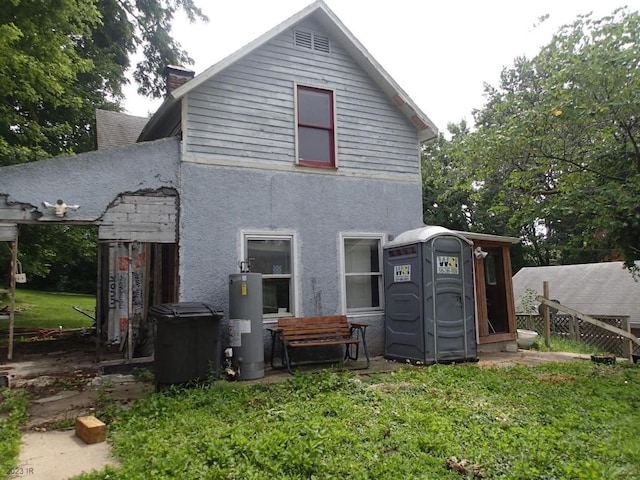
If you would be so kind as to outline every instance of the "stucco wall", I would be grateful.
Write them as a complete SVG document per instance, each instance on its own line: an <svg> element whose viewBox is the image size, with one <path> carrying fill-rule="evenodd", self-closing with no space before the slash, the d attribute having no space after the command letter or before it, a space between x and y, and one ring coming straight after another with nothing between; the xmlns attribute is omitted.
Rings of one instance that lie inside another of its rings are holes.
<svg viewBox="0 0 640 480"><path fill-rule="evenodd" d="M228 168L185 163L182 167L183 185L181 192L181 236L180 246L181 268L181 301L208 301L228 312L228 275L238 271L243 230L294 233L297 250L295 254L298 304L296 316L330 315L342 313L339 252L340 233L381 233L395 235L422 224L421 187L419 183L384 181L328 175L264 171L256 169ZM384 316L380 314L357 319L371 323L368 338L372 354L382 354L384 335Z"/></svg>
<svg viewBox="0 0 640 480"><path fill-rule="evenodd" d="M77 204L81 206L77 212L68 211L68 220L83 221L94 221L102 215L109 204L121 193L156 189L164 187L177 188L179 149L179 140L175 137L165 139L108 150L85 153L78 156L58 157L25 164L0 168L0 195L6 195L9 203L17 202L34 206L47 217L53 217L52 212L45 210L42 205L43 200L53 204L60 198L70 205Z"/></svg>

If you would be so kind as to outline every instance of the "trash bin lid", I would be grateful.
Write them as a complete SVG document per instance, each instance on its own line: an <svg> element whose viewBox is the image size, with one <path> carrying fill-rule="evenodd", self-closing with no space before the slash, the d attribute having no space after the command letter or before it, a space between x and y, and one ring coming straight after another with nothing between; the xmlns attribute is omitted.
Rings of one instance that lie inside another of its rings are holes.
<svg viewBox="0 0 640 480"><path fill-rule="evenodd" d="M222 310L217 309L209 304L197 302L180 302L178 303L168 303L155 305L149 308L149 314L161 318L200 317L213 317L218 320L222 318L223 314Z"/></svg>

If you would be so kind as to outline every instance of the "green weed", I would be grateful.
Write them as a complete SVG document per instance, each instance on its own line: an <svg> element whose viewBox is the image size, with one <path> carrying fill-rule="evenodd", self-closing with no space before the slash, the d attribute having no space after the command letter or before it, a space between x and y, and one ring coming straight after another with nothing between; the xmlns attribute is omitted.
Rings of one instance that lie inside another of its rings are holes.
<svg viewBox="0 0 640 480"><path fill-rule="evenodd" d="M96 404L96 415L104 422L108 424L116 420L121 413L123 408L120 402L116 400L113 394L114 383L108 379L97 389Z"/></svg>
<svg viewBox="0 0 640 480"><path fill-rule="evenodd" d="M475 473L494 479L569 478L627 479L640 478L640 445L636 440L640 424L640 367L602 366L585 362L499 369L485 369L470 365L404 369L394 373L363 376L331 371L296 375L284 383L249 385L219 382L214 385L152 394L124 412L110 428L110 438L123 467L107 469L83 478L137 479L200 478L284 479L319 478L383 479L472 478ZM475 467L463 475L447 467L447 460L455 457Z"/></svg>
<svg viewBox="0 0 640 480"><path fill-rule="evenodd" d="M16 466L16 462L19 450L21 436L20 427L27 421L27 411L29 403L26 391L18 389L0 388L0 478L5 478L12 470Z"/></svg>

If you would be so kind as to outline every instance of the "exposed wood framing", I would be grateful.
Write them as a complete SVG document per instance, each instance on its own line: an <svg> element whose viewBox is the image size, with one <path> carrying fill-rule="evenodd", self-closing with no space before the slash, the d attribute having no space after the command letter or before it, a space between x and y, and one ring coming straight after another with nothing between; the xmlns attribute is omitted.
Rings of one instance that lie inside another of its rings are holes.
<svg viewBox="0 0 640 480"><path fill-rule="evenodd" d="M0 195L0 200L4 196L4 201L0 201L0 222L6 221L11 222L16 222L20 221L27 222L35 221L40 214L36 212L36 209L30 205L18 203L13 203L11 204L7 203L5 195Z"/></svg>
<svg viewBox="0 0 640 480"><path fill-rule="evenodd" d="M17 227L14 225L2 225L0 229L1 234L0 239L3 241L8 241L11 252L10 263L10 281L8 290L4 290L0 293L9 293L9 313L8 317L9 323L9 333L7 359L12 361L13 357L14 335L15 311L15 299L16 283L18 243L17 236ZM9 236L11 229L13 232L13 237Z"/></svg>

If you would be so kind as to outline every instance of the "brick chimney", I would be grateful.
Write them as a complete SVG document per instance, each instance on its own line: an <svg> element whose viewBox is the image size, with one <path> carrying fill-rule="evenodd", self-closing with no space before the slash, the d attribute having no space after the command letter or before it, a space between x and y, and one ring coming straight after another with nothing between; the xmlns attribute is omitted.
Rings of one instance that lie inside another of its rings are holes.
<svg viewBox="0 0 640 480"><path fill-rule="evenodd" d="M164 68L163 73L165 77L166 85L166 94L167 96L176 89L194 77L195 73L194 71L186 69L185 67L169 65Z"/></svg>

